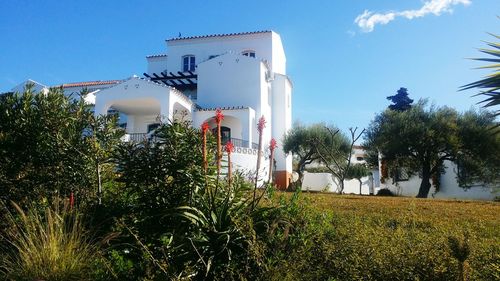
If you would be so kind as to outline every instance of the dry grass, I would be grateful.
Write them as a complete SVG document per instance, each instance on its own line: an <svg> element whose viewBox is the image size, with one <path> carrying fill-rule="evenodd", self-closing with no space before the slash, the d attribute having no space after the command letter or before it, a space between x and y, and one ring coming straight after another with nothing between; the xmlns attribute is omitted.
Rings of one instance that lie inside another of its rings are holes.
<svg viewBox="0 0 500 281"><path fill-rule="evenodd" d="M91 280L92 265L95 261L98 248L89 241L87 233L81 223L77 212L57 208L48 208L43 212L37 212L33 206L27 212L14 204L17 213L8 213L6 218L10 227L3 236L10 246L9 252L0 263L0 276L8 280Z"/></svg>
<svg viewBox="0 0 500 281"><path fill-rule="evenodd" d="M304 193L303 195L309 202L312 208L319 210L330 210L339 215L353 215L373 218L382 217L390 217L396 219L406 217L410 215L433 222L438 222L443 225L459 227L466 225L469 227L476 228L480 226L485 227L497 233L500 239L500 203L496 202L478 201L423 199L398 197L359 196L351 195L341 195L322 193Z"/></svg>
<svg viewBox="0 0 500 281"><path fill-rule="evenodd" d="M307 207L301 215L305 219L308 232L305 236L310 244L304 243L304 250L297 246L289 254L294 261L281 266L283 269L277 271L276 276L289 272L290 280L299 276L304 280L392 280L500 280L500 203L492 202L443 200L394 197L357 196L320 193L303 193L302 197ZM287 192L286 197L292 195Z"/></svg>

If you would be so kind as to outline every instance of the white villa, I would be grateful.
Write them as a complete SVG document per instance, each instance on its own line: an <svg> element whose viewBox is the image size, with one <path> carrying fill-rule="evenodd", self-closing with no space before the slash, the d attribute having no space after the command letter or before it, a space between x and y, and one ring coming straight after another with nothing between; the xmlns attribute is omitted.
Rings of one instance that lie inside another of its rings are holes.
<svg viewBox="0 0 500 281"><path fill-rule="evenodd" d="M214 116L217 109L221 109L225 117L222 123L223 142L230 141L236 146L231 160L234 167L247 171L255 171L256 166L258 137L257 124L259 117L264 116L267 122L263 134L264 149L268 148L271 138L275 138L278 144L275 154L274 181L280 188L287 188L292 178L292 156L282 152L282 138L292 125L292 113L291 102L293 85L286 73L286 58L280 36L272 31L251 32L174 38L166 40L166 53L147 56L147 69L142 78L135 76L120 80L80 82L58 85L63 88L65 94L77 96L84 88L90 93L85 97L87 102L94 105L95 115L119 112L121 126L126 130L125 141L141 141L163 122L176 119L190 121L193 127L199 127L207 121L213 130L215 126ZM344 193L376 194L379 189L386 188L398 195L413 196L417 194L420 183L418 175L407 177L402 173L396 178L381 179L382 172L380 166L372 171L372 176L363 178L361 190L357 179L344 181ZM461 188L456 179L458 167L452 162L445 164L445 173L441 175L441 185L438 193L432 187L430 195L437 198L476 199L491 200L500 195L494 192L497 188L479 185L466 189ZM306 190L338 192L338 185L329 173L309 173L305 172L302 188ZM33 83L35 92L46 91L48 87L35 81L29 80L12 89L12 92L23 92L26 83ZM351 161L355 163L364 163L365 153L363 147L355 146ZM268 179L269 162L267 150L262 161L261 179Z"/></svg>
<svg viewBox="0 0 500 281"><path fill-rule="evenodd" d="M224 143L230 140L236 146L232 158L233 166L254 172L256 165L258 136L257 127L258 119L263 115L267 122L263 134L264 150L269 146L271 138L275 138L278 144L275 154L274 182L281 188L286 188L290 182L292 170L292 156L283 154L281 142L283 135L291 128L292 120L291 112L292 84L290 79L286 74L286 58L280 36L272 31L251 32L174 38L166 40L167 54L162 54L147 56L148 66L143 78L135 76L122 80L83 82L61 85L66 95L77 94L84 89L90 91L85 100L95 105L95 115L107 114L111 111L120 113L120 124L126 131L126 140L133 141L141 140L161 123L170 120L184 120L191 121L194 127L200 127L204 122L208 122L211 128L215 127L214 117L216 109L221 109L225 117L222 123L222 137ZM263 159L263 168L259 173L263 179L267 179L269 160ZM33 80L36 89L47 87ZM24 87L24 83L13 89L19 91Z"/></svg>

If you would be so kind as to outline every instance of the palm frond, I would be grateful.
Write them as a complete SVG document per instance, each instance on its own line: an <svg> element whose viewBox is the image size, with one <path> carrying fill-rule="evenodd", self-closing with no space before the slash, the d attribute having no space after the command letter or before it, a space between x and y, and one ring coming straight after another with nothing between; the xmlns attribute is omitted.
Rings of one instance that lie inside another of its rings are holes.
<svg viewBox="0 0 500 281"><path fill-rule="evenodd" d="M488 62L493 63L493 64L480 67L478 68L487 69L493 69L493 73L488 75L482 79L465 85L461 86L459 90L461 91L469 89L477 88L482 90L477 94L475 96L481 95L487 97L482 101L478 103L483 104L483 107L492 107L500 105L500 92L498 91L500 88L500 43L490 42L484 42L493 49L487 49L483 48L479 49L479 51L490 56L486 58L472 58L472 60ZM500 39L500 36L493 34L489 34L498 39ZM498 115L500 111L498 110L494 113Z"/></svg>

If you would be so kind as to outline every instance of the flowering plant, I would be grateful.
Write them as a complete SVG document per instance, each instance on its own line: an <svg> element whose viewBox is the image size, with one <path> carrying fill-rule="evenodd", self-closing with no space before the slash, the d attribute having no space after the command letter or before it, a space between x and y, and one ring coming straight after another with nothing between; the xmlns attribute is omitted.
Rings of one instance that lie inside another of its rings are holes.
<svg viewBox="0 0 500 281"><path fill-rule="evenodd" d="M232 153L232 152L234 148L234 146L231 141L228 141L225 146L225 150L228 154Z"/></svg>
<svg viewBox="0 0 500 281"><path fill-rule="evenodd" d="M257 128L259 133L261 134L266 126L266 121L264 116L261 116L258 121Z"/></svg>

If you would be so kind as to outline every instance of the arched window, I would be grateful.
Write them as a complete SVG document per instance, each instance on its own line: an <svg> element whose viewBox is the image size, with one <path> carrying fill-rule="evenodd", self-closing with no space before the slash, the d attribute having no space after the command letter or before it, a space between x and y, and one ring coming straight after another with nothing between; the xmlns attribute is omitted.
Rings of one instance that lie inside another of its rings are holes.
<svg viewBox="0 0 500 281"><path fill-rule="evenodd" d="M256 54L255 51L251 50L246 50L242 52L242 55L255 58Z"/></svg>
<svg viewBox="0 0 500 281"><path fill-rule="evenodd" d="M195 56L193 55L186 55L182 57L183 67L183 72L191 71L195 71L196 62L195 60Z"/></svg>

